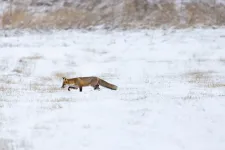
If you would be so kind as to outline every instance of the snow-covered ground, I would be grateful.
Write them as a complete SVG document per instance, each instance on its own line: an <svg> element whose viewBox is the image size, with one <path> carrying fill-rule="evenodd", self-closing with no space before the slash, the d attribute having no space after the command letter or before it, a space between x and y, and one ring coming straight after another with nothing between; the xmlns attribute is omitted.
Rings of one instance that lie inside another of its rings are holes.
<svg viewBox="0 0 225 150"><path fill-rule="evenodd" d="M224 29L193 29L186 30L161 30L122 31L95 31L91 32L71 30L38 33L32 32L2 32L0 39L0 149L11 150L122 150L225 150L225 144L225 36ZM118 86L118 90L114 91L101 87L99 92L90 87L83 88L83 93L77 90L67 91L67 88L61 89L62 77L93 76L98 76Z"/></svg>

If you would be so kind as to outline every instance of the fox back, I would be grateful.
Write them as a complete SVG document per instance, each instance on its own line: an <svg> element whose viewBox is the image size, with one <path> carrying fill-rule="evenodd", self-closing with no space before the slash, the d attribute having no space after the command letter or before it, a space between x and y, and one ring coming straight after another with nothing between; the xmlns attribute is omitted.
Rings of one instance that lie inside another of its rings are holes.
<svg viewBox="0 0 225 150"><path fill-rule="evenodd" d="M84 77L70 78L68 79L64 77L63 78L62 88L64 88L65 85L70 85L85 86L89 86L94 79L97 80L97 77L96 77L90 76L92 77Z"/></svg>

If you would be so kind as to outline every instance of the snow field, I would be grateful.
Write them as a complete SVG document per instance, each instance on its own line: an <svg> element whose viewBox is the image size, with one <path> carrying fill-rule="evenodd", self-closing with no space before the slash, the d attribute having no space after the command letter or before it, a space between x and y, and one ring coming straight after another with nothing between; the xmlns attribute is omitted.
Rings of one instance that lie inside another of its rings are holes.
<svg viewBox="0 0 225 150"><path fill-rule="evenodd" d="M186 30L118 31L109 32L100 30L91 32L73 30L38 33L25 31L17 32L10 31L0 37L0 47L1 51L0 58L0 149L31 150L49 149L60 150L64 149L71 150L104 150L147 150L152 149L157 150L168 149L179 150L183 149L200 150L223 150L225 146L225 129L225 108L224 94L225 80L225 54L225 36L222 29L199 29L191 30ZM100 86L101 91L95 91L90 87L83 88L83 93L77 90L67 91L67 88L61 90L62 77L92 76L94 75L118 86L118 91L113 91Z"/></svg>

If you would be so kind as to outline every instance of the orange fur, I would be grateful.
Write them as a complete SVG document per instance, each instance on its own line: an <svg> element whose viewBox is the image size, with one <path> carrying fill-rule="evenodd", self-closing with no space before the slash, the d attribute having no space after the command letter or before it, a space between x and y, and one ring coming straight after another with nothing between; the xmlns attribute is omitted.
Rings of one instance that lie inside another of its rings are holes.
<svg viewBox="0 0 225 150"><path fill-rule="evenodd" d="M82 87L88 86L92 86L95 90L100 89L99 86L100 85L107 88L114 90L117 90L117 86L107 82L104 80L97 77L91 76L89 77L84 77L70 78L68 79L64 77L63 78L62 88L66 87L65 86L65 85L69 85L68 90L69 92L71 88L74 89L78 89L78 87L81 93L82 91Z"/></svg>

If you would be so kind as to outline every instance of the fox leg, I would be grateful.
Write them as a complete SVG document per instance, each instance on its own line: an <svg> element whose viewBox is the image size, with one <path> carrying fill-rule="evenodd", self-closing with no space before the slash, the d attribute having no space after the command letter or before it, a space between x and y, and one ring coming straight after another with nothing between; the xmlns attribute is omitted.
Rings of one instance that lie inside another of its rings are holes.
<svg viewBox="0 0 225 150"><path fill-rule="evenodd" d="M69 86L68 89L69 92L70 90L71 89L78 89L78 88L73 86ZM79 87L79 91L82 92L82 87Z"/></svg>
<svg viewBox="0 0 225 150"><path fill-rule="evenodd" d="M69 86L68 89L69 92L70 90L71 89L79 89L77 87L73 86Z"/></svg>
<svg viewBox="0 0 225 150"><path fill-rule="evenodd" d="M94 86L94 90L100 90L99 85L98 84Z"/></svg>
<svg viewBox="0 0 225 150"><path fill-rule="evenodd" d="M82 92L82 87L83 86L79 87L79 91Z"/></svg>
<svg viewBox="0 0 225 150"><path fill-rule="evenodd" d="M96 85L91 85L94 89L95 90L99 90L100 89L98 84Z"/></svg>
<svg viewBox="0 0 225 150"><path fill-rule="evenodd" d="M91 81L91 85L94 89L95 90L100 90L98 82L98 79L95 79Z"/></svg>

